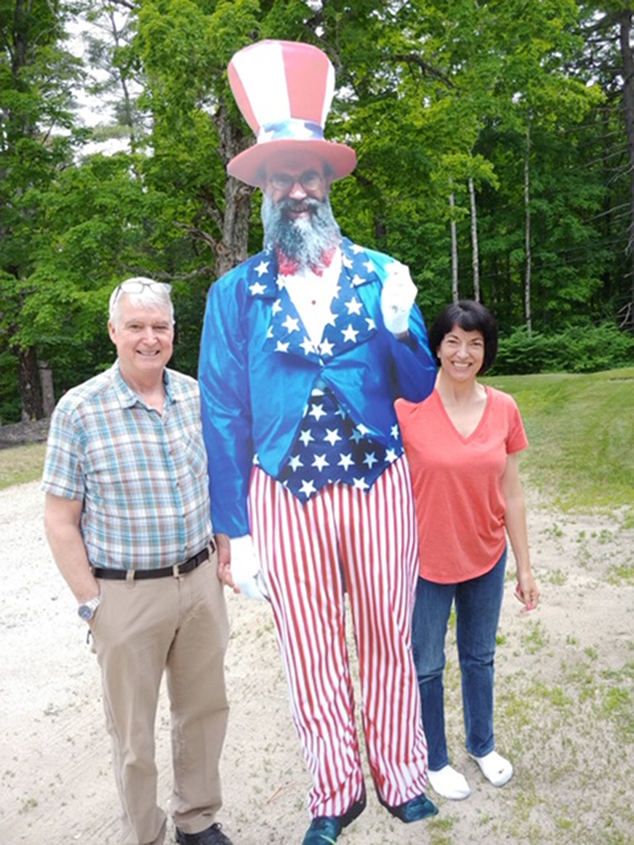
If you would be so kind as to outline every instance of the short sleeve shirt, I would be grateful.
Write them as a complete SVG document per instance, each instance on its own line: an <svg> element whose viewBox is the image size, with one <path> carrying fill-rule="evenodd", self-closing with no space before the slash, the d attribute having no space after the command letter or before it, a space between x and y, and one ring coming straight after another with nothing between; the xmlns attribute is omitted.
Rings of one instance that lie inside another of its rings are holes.
<svg viewBox="0 0 634 845"><path fill-rule="evenodd" d="M411 469L418 525L421 576L436 583L456 583L480 576L490 570L501 556L505 546L505 504L501 482L506 468L507 456L524 449L528 443L519 411L513 397L487 386L487 402L480 423L468 438L463 437L453 425L436 390L424 401L417 404L398 399L396 407L406 453Z"/></svg>
<svg viewBox="0 0 634 845"><path fill-rule="evenodd" d="M194 379L168 369L164 375L166 399L162 414L148 407L123 379L117 363L109 370L67 392L58 403L51 420L42 485L43 490L54 495L84 502L80 526L90 563L96 566L119 569L154 569L181 563L203 549L212 535L208 491L207 460L202 435L198 386Z"/></svg>

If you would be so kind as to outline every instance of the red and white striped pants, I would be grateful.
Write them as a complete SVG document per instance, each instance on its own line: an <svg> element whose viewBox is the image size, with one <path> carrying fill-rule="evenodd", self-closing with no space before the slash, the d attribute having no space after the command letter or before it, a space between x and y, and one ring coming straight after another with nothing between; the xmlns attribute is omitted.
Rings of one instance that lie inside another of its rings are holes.
<svg viewBox="0 0 634 845"><path fill-rule="evenodd" d="M344 629L344 591L348 593L358 654L364 732L371 774L383 802L394 807L424 792L427 779L427 749L422 725L417 680L411 653L411 619L418 569L417 535L409 469L404 456L392 464L367 493L344 484L328 485L304 504L259 468L253 470L249 500L251 528L271 600L278 640L288 681L292 715L313 782L308 801L312 815L341 815L364 794L363 773L354 714L353 690Z"/></svg>

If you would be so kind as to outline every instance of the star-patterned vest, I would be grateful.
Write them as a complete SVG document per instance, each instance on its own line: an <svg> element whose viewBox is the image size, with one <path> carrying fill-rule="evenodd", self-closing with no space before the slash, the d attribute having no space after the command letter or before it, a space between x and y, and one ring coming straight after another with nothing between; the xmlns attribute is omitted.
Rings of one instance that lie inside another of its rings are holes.
<svg viewBox="0 0 634 845"><path fill-rule="evenodd" d="M368 437L368 429L360 422L353 420L343 408L332 390L318 383L308 401L297 436L289 455L277 478L300 500L306 501L329 483L343 483L367 491L386 468L404 453L398 425L393 425L391 432L391 443L387 446ZM268 331L266 343L273 344L276 352L284 354L296 354L322 363L326 357L344 353L355 344L367 341L378 330L361 300L355 293L355 284L365 280L356 273L351 281L347 273L342 272L331 305L331 312L318 345L311 340L285 286L283 277L278 277L279 298L273 303L271 324ZM342 260L352 260L344 255Z"/></svg>

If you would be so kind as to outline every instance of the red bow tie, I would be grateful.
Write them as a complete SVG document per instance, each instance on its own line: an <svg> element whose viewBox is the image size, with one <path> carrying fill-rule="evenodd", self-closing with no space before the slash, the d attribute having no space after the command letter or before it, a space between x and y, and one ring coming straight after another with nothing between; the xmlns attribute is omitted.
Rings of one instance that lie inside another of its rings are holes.
<svg viewBox="0 0 634 845"><path fill-rule="evenodd" d="M300 262L294 259L289 258L276 249L276 253L279 273L284 276L295 275L300 268ZM322 252L320 263L318 265L310 263L309 267L314 274L322 277L324 269L329 267L333 259L337 247L333 247L328 250Z"/></svg>

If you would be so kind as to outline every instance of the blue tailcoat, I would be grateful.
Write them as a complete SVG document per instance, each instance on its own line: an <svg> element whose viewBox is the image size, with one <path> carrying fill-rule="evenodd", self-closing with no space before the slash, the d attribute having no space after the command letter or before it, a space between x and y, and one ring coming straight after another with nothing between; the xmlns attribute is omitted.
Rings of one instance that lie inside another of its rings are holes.
<svg viewBox="0 0 634 845"><path fill-rule="evenodd" d="M317 385L331 389L343 409L357 422L368 428L368 436L388 446L396 419L393 403L400 395L412 402L422 401L433 389L437 368L429 350L424 322L418 306L412 308L409 325L410 333L407 341L398 341L383 325L380 304L381 288L393 258L342 239L341 246L343 260L340 280L352 285L368 316L366 329L354 344L324 342L316 348L301 329L296 337L275 317L281 305L276 258L272 252L263 251L234 268L212 285L208 294L201 344L199 370L203 431L209 458L211 512L215 531L234 537L250 533L247 510L249 480L254 462L276 479L295 442L310 392ZM345 313L336 314L335 325L344 329Z"/></svg>

